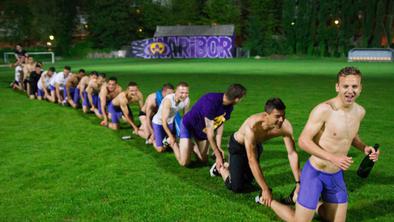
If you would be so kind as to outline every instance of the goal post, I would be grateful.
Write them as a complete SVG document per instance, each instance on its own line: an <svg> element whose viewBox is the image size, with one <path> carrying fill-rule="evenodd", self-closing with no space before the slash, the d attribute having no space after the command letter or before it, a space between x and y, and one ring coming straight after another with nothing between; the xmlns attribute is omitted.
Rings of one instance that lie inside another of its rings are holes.
<svg viewBox="0 0 394 222"><path fill-rule="evenodd" d="M50 55L51 61L50 59L51 63L55 63L55 56L54 52L29 52L26 54L31 55ZM3 56L3 60L5 64L9 63L9 56L10 56L14 57L15 53L13 52L4 52Z"/></svg>

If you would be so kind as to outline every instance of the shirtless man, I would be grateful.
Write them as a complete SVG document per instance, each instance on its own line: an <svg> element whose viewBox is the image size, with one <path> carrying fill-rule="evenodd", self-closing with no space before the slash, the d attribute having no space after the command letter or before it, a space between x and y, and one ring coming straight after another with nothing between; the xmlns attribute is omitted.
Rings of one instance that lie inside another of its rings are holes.
<svg viewBox="0 0 394 222"><path fill-rule="evenodd" d="M99 97L99 104L98 102L100 118L103 118L103 121L101 121L100 125L105 126L109 125L108 124L107 104L111 101L118 95L121 93L122 89L118 84L117 82L117 78L115 77L110 77L108 81L102 85L100 90Z"/></svg>
<svg viewBox="0 0 394 222"><path fill-rule="evenodd" d="M33 58L33 57L27 55L25 61L25 62L23 65L23 81L22 81L24 88L25 89L28 96L30 96L30 86L29 81L30 75L35 69L36 63Z"/></svg>
<svg viewBox="0 0 394 222"><path fill-rule="evenodd" d="M169 83L165 83L161 89L155 92L150 94L146 99L145 103L141 110L141 115L139 116L141 123L140 129L145 133L141 136L147 140L146 143L148 144L152 144L154 140L154 136L153 132L152 121L153 116L155 115L164 97L170 94L174 93L174 86Z"/></svg>
<svg viewBox="0 0 394 222"><path fill-rule="evenodd" d="M54 67L50 67L47 71L43 72L37 84L38 91L37 96L37 97L39 100L46 99L50 98L50 82L53 77L55 74L55 69Z"/></svg>
<svg viewBox="0 0 394 222"><path fill-rule="evenodd" d="M82 100L82 104L88 103L83 99L85 99L86 89L86 88L91 80L96 79L98 78L98 74L96 71L92 71L89 76L86 76L82 77L77 86L76 92L75 93L77 96L77 98L75 98L75 102L76 101ZM86 108L86 112L84 109L85 114L86 113L88 108ZM76 104L77 106L79 105L77 104Z"/></svg>
<svg viewBox="0 0 394 222"><path fill-rule="evenodd" d="M23 59L17 60L22 62L17 62L15 64L15 76L14 80L11 84L10 86L14 89L23 90L23 63L22 63L24 57L21 58Z"/></svg>
<svg viewBox="0 0 394 222"><path fill-rule="evenodd" d="M266 202L272 200L272 194L261 169L259 162L260 156L263 150L262 143L274 137L282 137L286 148L290 165L296 185L296 193L299 189L300 173L298 157L293 136L293 129L291 124L285 117L285 104L278 98L270 98L265 105L264 112L255 114L246 119L239 129L239 130L232 134L229 143L229 160L230 164L224 164L223 167L217 169L224 181L227 187L234 192L242 192L250 184L254 178L260 187L262 196ZM212 177L212 170L213 172L217 164L214 164L210 171Z"/></svg>
<svg viewBox="0 0 394 222"><path fill-rule="evenodd" d="M154 116L152 121L154 134L155 139L154 146L157 152L165 152L165 147L163 144L163 138L167 137L168 144L175 149L179 150L179 147L174 148L173 146L178 146L176 138L175 125L175 117L179 111L183 111L184 115L188 111L189 107L189 88L188 84L184 82L181 82L177 85L175 93L169 94L163 99L156 114Z"/></svg>
<svg viewBox="0 0 394 222"><path fill-rule="evenodd" d="M338 72L336 87L337 96L316 106L311 112L308 120L299 138L299 145L302 149L311 154L311 156L302 169L300 190L298 196L295 212L287 206L283 205L276 201L261 200L265 205L270 206L281 219L288 221L312 221L316 210L323 220L328 221L345 221L346 219L348 196L345 183L343 177L343 171L347 170L353 162L352 158L348 156L348 151L352 145L367 155L374 161L378 161L379 151L376 152L373 147L367 145L362 142L358 134L360 124L366 112L364 108L355 102L356 98L360 95L362 89L361 80L361 73L357 68L351 67L345 67ZM320 196L322 197L322 203L318 204Z"/></svg>
<svg viewBox="0 0 394 222"><path fill-rule="evenodd" d="M209 144L213 150L216 157L216 164L219 169L223 163L223 153L221 149L221 143L225 121L229 120L233 109L233 106L239 103L242 98L246 93L246 89L240 84L231 84L225 93L208 93L204 95L198 100L187 114L183 117L180 132L179 150L177 150L175 145L174 153L178 162L182 166L186 166L190 163L192 152L196 154L198 159L205 163L208 159ZM197 146L192 145L192 138L194 138Z"/></svg>
<svg viewBox="0 0 394 222"><path fill-rule="evenodd" d="M111 123L109 123L108 127L115 130L119 129L119 121L123 115L127 122L131 126L133 133L138 135L139 128L137 126L134 122L133 115L129 107L129 104L138 103L140 110L143 105L143 96L139 89L137 84L134 82L129 82L128 86L126 90L122 92L111 101L108 104L108 111L110 115L111 119Z"/></svg>
<svg viewBox="0 0 394 222"><path fill-rule="evenodd" d="M91 79L88 84L85 90L83 108L83 112L87 113L89 111L93 112L98 116L100 115L98 109L98 99L99 101L98 95L101 87L105 81L105 79L106 75L103 73L99 73L97 79Z"/></svg>
<svg viewBox="0 0 394 222"><path fill-rule="evenodd" d="M85 75L86 74L84 69L80 69L78 72L78 74L70 76L67 80L65 86L64 93L64 97L65 103L68 103L71 107L76 108L77 108L77 106L79 99L78 93L76 93L77 86L79 82Z"/></svg>

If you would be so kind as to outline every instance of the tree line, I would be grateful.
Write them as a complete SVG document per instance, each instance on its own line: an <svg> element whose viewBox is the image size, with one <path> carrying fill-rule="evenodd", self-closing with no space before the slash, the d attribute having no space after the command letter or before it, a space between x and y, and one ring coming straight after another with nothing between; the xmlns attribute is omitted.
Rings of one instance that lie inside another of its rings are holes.
<svg viewBox="0 0 394 222"><path fill-rule="evenodd" d="M348 50L355 47L370 48L393 47L394 25L394 2L390 0L186 0L43 0L3 0L0 4L0 21L2 25L0 32L1 41L26 44L39 43L46 44L49 35L55 36L54 46L57 53L66 55L71 53L70 48L76 41L75 36L79 33L87 33L85 41L89 42L89 46L98 49L118 49L134 40L152 37L157 25L209 25L234 24L236 28L236 45L250 50L252 55L293 54L319 56L345 56Z"/></svg>

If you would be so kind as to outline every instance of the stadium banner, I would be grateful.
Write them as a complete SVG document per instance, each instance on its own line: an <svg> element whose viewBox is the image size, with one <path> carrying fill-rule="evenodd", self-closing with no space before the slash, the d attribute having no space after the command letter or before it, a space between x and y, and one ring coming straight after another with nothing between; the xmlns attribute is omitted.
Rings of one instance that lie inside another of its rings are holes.
<svg viewBox="0 0 394 222"><path fill-rule="evenodd" d="M132 56L135 57L150 59L155 58L233 58L235 50L234 42L232 36L167 36L165 37L157 37L150 39L138 40L132 42Z"/></svg>

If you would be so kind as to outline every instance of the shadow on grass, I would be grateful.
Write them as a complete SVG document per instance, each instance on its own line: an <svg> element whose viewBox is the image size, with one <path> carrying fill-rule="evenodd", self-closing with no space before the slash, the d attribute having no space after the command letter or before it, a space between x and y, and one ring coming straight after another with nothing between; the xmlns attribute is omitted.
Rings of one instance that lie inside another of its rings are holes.
<svg viewBox="0 0 394 222"><path fill-rule="evenodd" d="M377 170L375 168L367 178L360 178L357 174L356 170L350 170L345 173L345 181L347 185L347 188L349 192L355 192L362 188L364 186L368 184L385 185L393 185L394 183L394 177L392 176L384 176L375 171Z"/></svg>
<svg viewBox="0 0 394 222"><path fill-rule="evenodd" d="M191 163L187 168L179 166L172 152L157 153L151 145L147 145L140 139L133 137L132 141L129 144L130 148L137 149L143 153L152 156L156 161L157 166L174 175L182 181L198 189L211 193L227 200L233 202L246 206L259 213L263 213L271 218L271 220L276 220L276 217L272 211L265 207L255 204L254 197L258 194L259 190L258 186L255 184L251 187L246 192L238 194L234 193L226 188L222 178L218 177L212 178L209 174L209 168L215 162L210 158L207 163L197 162L194 156ZM291 179L284 179L292 177L291 173L285 172L267 176L267 180L274 189L274 198L278 199L291 192L292 187L289 187L287 191L282 189L279 193L275 191L276 186L286 185L286 181L294 181ZM282 163L268 164L269 168L280 166L284 164L288 165L286 151L265 151L271 158L278 159L286 159ZM124 129L115 133L121 134Z"/></svg>
<svg viewBox="0 0 394 222"><path fill-rule="evenodd" d="M369 201L364 204L360 204L356 206L354 206L348 209L348 215L353 217L351 221L366 221L370 219L376 219L379 221L378 217L383 217L394 212L392 207L394 204L394 200L378 200L376 201Z"/></svg>

